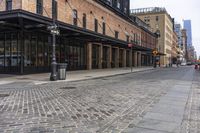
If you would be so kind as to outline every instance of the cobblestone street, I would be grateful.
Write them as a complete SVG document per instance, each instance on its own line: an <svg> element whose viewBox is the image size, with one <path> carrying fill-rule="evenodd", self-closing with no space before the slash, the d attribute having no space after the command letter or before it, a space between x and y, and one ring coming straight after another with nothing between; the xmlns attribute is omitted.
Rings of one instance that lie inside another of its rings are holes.
<svg viewBox="0 0 200 133"><path fill-rule="evenodd" d="M148 71L102 78L86 80L74 82L55 82L38 85L32 85L25 82L17 82L5 84L0 86L0 132L30 133L45 132L49 133L53 132L60 133L117 133L121 132L125 133L130 132L134 133L140 131L136 129L144 119L146 114L154 108L164 96L168 94L176 84L184 88L185 84L184 83L192 84L188 91L189 93L184 97L189 97L185 102L181 103L184 115L179 127L180 128L179 132L188 133L200 133L200 98L200 72L195 70L191 67L181 67L179 68L167 68L151 70ZM168 131L159 131L155 129L152 133L162 132L160 133L178 132L178 130Z"/></svg>

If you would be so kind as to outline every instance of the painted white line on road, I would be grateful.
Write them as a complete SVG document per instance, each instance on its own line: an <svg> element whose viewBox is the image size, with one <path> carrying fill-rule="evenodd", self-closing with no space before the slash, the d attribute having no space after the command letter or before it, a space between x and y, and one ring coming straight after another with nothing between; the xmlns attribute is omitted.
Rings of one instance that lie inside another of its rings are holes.
<svg viewBox="0 0 200 133"><path fill-rule="evenodd" d="M13 81L0 81L0 85L9 84L15 82Z"/></svg>
<svg viewBox="0 0 200 133"><path fill-rule="evenodd" d="M34 85L39 85L48 83L49 82L39 81L34 81L34 83L33 81Z"/></svg>

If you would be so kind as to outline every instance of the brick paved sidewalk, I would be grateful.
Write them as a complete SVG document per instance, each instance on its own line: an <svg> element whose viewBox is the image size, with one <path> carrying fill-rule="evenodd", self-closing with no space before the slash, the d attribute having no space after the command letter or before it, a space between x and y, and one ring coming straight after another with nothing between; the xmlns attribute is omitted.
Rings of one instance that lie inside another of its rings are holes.
<svg viewBox="0 0 200 133"><path fill-rule="evenodd" d="M131 68L115 68L113 69L102 69L88 70L72 71L68 71L67 73L67 77L65 81L76 81L89 79L105 77L117 75L132 73L131 72ZM41 84L49 82L50 73L41 73L43 74L39 74L21 75L12 75L0 74L0 85L2 84L6 84L11 82L24 81L34 82L36 84ZM133 68L133 70L132 72L138 72L150 70L151 70L155 69L151 67L139 67L137 68ZM62 80L58 80L57 82L63 82Z"/></svg>

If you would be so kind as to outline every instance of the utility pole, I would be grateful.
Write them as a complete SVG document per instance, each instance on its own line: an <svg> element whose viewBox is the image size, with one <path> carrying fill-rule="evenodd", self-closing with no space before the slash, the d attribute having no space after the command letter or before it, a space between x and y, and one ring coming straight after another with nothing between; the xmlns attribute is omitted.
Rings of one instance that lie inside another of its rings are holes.
<svg viewBox="0 0 200 133"><path fill-rule="evenodd" d="M52 12L53 10L52 17L52 22L53 22L52 26L50 26L47 28L51 31L52 37L52 56L51 69L51 73L50 80L52 81L56 81L57 79L57 70L56 55L56 35L60 34L59 33L58 28L56 24L56 0L52 0Z"/></svg>

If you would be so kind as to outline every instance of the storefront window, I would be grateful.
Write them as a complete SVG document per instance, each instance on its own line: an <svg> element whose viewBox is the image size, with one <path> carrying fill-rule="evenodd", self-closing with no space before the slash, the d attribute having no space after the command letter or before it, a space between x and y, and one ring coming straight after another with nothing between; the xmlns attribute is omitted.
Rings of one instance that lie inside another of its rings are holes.
<svg viewBox="0 0 200 133"><path fill-rule="evenodd" d="M18 54L17 39L17 34L11 34L11 66L18 66L19 63L18 56L19 58Z"/></svg>
<svg viewBox="0 0 200 133"><path fill-rule="evenodd" d="M38 63L39 68L40 67L44 66L44 43L43 38L45 37L41 36L38 36L38 44L37 49Z"/></svg>
<svg viewBox="0 0 200 133"><path fill-rule="evenodd" d="M36 68L37 64L37 36L36 35L32 35L31 38L31 66L35 66Z"/></svg>
<svg viewBox="0 0 200 133"><path fill-rule="evenodd" d="M5 50L4 45L4 34L0 34L0 67L4 67L4 54Z"/></svg>

